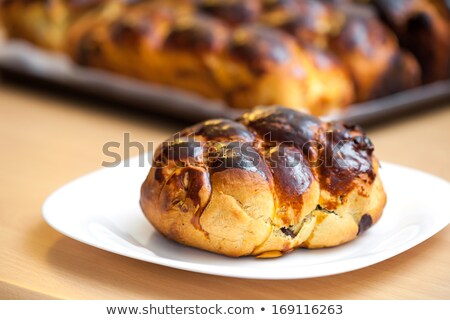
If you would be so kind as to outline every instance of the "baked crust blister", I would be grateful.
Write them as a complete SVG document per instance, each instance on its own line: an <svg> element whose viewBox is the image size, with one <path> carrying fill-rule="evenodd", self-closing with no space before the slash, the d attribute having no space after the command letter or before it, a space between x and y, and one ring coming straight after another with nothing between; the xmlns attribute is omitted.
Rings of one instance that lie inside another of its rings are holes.
<svg viewBox="0 0 450 320"><path fill-rule="evenodd" d="M281 107L256 108L235 121L222 119L207 121L187 128L158 147L154 154L153 165L141 189L141 205L143 212L156 229L168 238L186 245L234 257L252 255L263 257L275 257L299 247L312 248L332 247L352 240L379 220L386 202L386 197L378 172L378 162L373 153L373 145L358 126L323 122L312 116Z"/></svg>

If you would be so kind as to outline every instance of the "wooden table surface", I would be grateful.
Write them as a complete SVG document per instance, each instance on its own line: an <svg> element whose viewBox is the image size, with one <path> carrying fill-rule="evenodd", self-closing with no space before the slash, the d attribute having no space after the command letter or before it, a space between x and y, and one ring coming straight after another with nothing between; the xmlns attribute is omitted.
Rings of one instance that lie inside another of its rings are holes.
<svg viewBox="0 0 450 320"><path fill-rule="evenodd" d="M56 232L45 223L41 215L41 207L46 197L59 186L81 175L99 168L106 157L102 154L102 145L108 141L122 141L124 132L129 132L133 140L144 142L151 141L160 142L167 136L186 125L169 119L125 110L95 101L70 97L8 81L0 84L0 279L0 298L38 299L43 298L82 299L322 299L450 299L450 228L448 227L430 239L410 250L388 260L360 270L338 275L307 280L267 281L227 278L182 271L131 259L100 250L78 242ZM450 109L448 105L434 108L370 128L368 132L375 144L378 158L423 170L450 180ZM445 201L448 199L430 199L430 201ZM443 209L449 211L444 204Z"/></svg>

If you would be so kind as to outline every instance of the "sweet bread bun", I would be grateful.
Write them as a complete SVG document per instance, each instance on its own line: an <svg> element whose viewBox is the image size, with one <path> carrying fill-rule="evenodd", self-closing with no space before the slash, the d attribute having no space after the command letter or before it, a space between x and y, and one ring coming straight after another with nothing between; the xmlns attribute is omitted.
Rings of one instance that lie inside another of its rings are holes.
<svg viewBox="0 0 450 320"><path fill-rule="evenodd" d="M222 119L210 120L185 129L158 147L154 154L153 165L142 187L140 204L145 215L157 230L168 238L186 245L234 257L252 255L263 257L274 257L290 251L297 247L318 248L335 246L352 240L380 219L386 200L386 196L378 172L378 162L373 153L373 145L360 128L339 123L323 123L315 117L282 107L264 107L247 113L235 121Z"/></svg>

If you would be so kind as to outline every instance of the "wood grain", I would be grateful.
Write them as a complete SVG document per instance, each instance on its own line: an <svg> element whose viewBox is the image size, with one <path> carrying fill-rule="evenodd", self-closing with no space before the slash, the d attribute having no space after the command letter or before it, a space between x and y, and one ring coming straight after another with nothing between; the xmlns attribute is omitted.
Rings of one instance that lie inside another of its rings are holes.
<svg viewBox="0 0 450 320"><path fill-rule="evenodd" d="M11 83L0 83L0 244L0 298L7 299L216 299L450 299L450 293L450 228L446 228L435 236L407 252L367 268L339 275L307 280L266 281L225 278L177 270L123 257L88 246L61 235L46 225L41 216L41 206L48 195L64 183L100 167L105 158L101 150L106 141L122 141L124 132L129 132L133 140L142 142L153 141L157 143L185 125L154 116L146 116L138 112L131 112L85 100L75 100L37 90L29 90ZM447 106L416 114L368 129L379 156L383 160L417 168L450 180L449 146L450 140L450 110Z"/></svg>

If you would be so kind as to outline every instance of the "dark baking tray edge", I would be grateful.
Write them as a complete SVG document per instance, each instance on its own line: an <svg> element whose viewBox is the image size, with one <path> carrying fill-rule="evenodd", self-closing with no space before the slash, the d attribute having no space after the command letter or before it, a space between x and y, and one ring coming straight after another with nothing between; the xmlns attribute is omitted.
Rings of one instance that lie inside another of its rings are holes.
<svg viewBox="0 0 450 320"><path fill-rule="evenodd" d="M235 118L246 110L233 109L218 101L209 100L191 93L176 89L155 84L150 84L104 71L85 68L77 66L71 63L64 57L46 52L21 42L16 42L11 45L0 45L0 71L14 73L51 84L121 103L131 107L136 107L188 121L198 121L218 117ZM440 102L450 101L450 80L444 80L404 91L374 100L352 105L343 112L324 117L323 118L329 120L342 120L352 123L364 124L380 122L391 117L409 113L414 110L428 108ZM4 48L11 49L12 46L12 54L1 54ZM36 63L39 58L41 62Z"/></svg>

